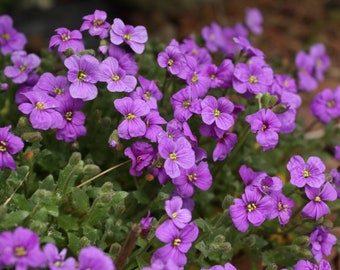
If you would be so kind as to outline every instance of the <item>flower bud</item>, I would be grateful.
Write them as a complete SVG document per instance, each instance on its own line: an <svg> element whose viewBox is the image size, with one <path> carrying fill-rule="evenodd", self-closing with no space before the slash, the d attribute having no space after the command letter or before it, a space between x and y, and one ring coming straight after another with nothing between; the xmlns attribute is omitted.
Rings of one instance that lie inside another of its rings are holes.
<svg viewBox="0 0 340 270"><path fill-rule="evenodd" d="M100 166L98 166L94 164L89 164L85 165L83 169L83 173L88 176L92 176L100 173L101 171L99 167Z"/></svg>
<svg viewBox="0 0 340 270"><path fill-rule="evenodd" d="M78 164L81 159L81 153L77 152L73 152L69 160L69 163L70 165L74 165Z"/></svg>
<svg viewBox="0 0 340 270"><path fill-rule="evenodd" d="M22 139L27 142L33 143L34 142L38 142L42 140L43 139L42 136L40 132L36 131L37 132L26 132L22 134Z"/></svg>
<svg viewBox="0 0 340 270"><path fill-rule="evenodd" d="M277 270L278 268L278 266L276 264L272 263L273 264L269 264L266 268L266 270Z"/></svg>
<svg viewBox="0 0 340 270"><path fill-rule="evenodd" d="M109 251L109 254L111 254L111 256L117 256L117 254L119 254L121 249L121 245L118 243L116 242L112 244Z"/></svg>
<svg viewBox="0 0 340 270"><path fill-rule="evenodd" d="M228 209L231 204L232 206L234 198L232 195L228 194L224 197L224 199L222 203L222 208L224 209Z"/></svg>
<svg viewBox="0 0 340 270"><path fill-rule="evenodd" d="M296 237L293 241L293 244L300 246L308 246L310 244L310 240L309 236L300 236Z"/></svg>

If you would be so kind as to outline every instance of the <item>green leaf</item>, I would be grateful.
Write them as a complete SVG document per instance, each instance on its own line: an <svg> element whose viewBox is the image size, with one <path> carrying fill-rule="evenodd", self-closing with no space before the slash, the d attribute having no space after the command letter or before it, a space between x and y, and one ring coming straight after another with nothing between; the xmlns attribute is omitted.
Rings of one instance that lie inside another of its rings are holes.
<svg viewBox="0 0 340 270"><path fill-rule="evenodd" d="M50 191L54 191L56 186L53 175L50 174L42 180L39 184L39 188L42 189L48 190Z"/></svg>
<svg viewBox="0 0 340 270"><path fill-rule="evenodd" d="M209 231L211 226L210 225L207 221L201 218L200 218L198 219L197 219L194 221L199 228L202 229L203 232Z"/></svg>
<svg viewBox="0 0 340 270"><path fill-rule="evenodd" d="M150 200L147 194L142 190L137 190L131 193L133 194L133 195L139 204L147 204L151 201Z"/></svg>
<svg viewBox="0 0 340 270"><path fill-rule="evenodd" d="M70 215L61 214L58 218L58 225L61 229L62 228L67 231L78 231L79 229L78 219Z"/></svg>
<svg viewBox="0 0 340 270"><path fill-rule="evenodd" d="M29 216L30 212L22 210L17 210L19 211L12 212L5 215L4 219L0 222L0 226L4 229L7 230L10 228L14 228L22 224L23 220Z"/></svg>
<svg viewBox="0 0 340 270"><path fill-rule="evenodd" d="M89 199L88 195L81 189L79 188L72 188L72 203L74 207L85 212L89 211L90 208Z"/></svg>

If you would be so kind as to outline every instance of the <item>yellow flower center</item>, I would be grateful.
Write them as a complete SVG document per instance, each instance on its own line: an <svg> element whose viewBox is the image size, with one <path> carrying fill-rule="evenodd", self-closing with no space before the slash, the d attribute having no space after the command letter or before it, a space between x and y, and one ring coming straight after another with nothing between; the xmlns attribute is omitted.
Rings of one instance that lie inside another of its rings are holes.
<svg viewBox="0 0 340 270"><path fill-rule="evenodd" d="M127 41L131 40L132 36L129 34L125 34L124 33L123 38Z"/></svg>
<svg viewBox="0 0 340 270"><path fill-rule="evenodd" d="M20 65L19 70L20 72L24 72L27 68L27 65Z"/></svg>
<svg viewBox="0 0 340 270"><path fill-rule="evenodd" d="M54 87L54 92L56 95L60 95L64 93L64 89L56 87L55 89Z"/></svg>
<svg viewBox="0 0 340 270"><path fill-rule="evenodd" d="M2 35L2 39L6 41L9 41L10 39L10 34L8 33L3 33Z"/></svg>
<svg viewBox="0 0 340 270"><path fill-rule="evenodd" d="M96 26L100 26L104 24L104 22L103 21L98 19L95 19L92 21L92 25L98 27Z"/></svg>
<svg viewBox="0 0 340 270"><path fill-rule="evenodd" d="M0 141L0 152L6 152L7 150L7 145L5 141Z"/></svg>
<svg viewBox="0 0 340 270"><path fill-rule="evenodd" d="M148 100L151 98L151 93L148 91L147 90L144 94L145 99Z"/></svg>
<svg viewBox="0 0 340 270"><path fill-rule="evenodd" d="M250 82L248 83L255 84L257 83L257 77L253 75L250 75L248 81Z"/></svg>
<svg viewBox="0 0 340 270"><path fill-rule="evenodd" d="M77 77L79 81L84 81L86 79L87 75L85 71L80 70L78 73Z"/></svg>
<svg viewBox="0 0 340 270"><path fill-rule="evenodd" d="M191 79L192 84L193 83L196 83L198 81L198 77L196 72L194 72L194 74Z"/></svg>
<svg viewBox="0 0 340 270"><path fill-rule="evenodd" d="M219 109L215 109L214 112L214 117L219 117L221 113Z"/></svg>
<svg viewBox="0 0 340 270"><path fill-rule="evenodd" d="M177 159L177 156L175 152L173 152L169 154L169 158L174 161Z"/></svg>
<svg viewBox="0 0 340 270"><path fill-rule="evenodd" d="M285 204L280 203L282 202L278 202L278 210L280 211L284 210L282 211L287 211L287 205Z"/></svg>
<svg viewBox="0 0 340 270"><path fill-rule="evenodd" d="M213 80L217 77L216 76L215 74L211 74L210 76L211 80Z"/></svg>
<svg viewBox="0 0 340 270"><path fill-rule="evenodd" d="M134 120L136 117L134 114L130 113L128 113L125 117L126 120Z"/></svg>
<svg viewBox="0 0 340 270"><path fill-rule="evenodd" d="M167 63L168 66L171 67L173 65L174 61L173 59L169 59Z"/></svg>
<svg viewBox="0 0 340 270"><path fill-rule="evenodd" d="M53 265L55 265L57 267L61 267L62 265L62 261L58 260L54 262Z"/></svg>
<svg viewBox="0 0 340 270"><path fill-rule="evenodd" d="M182 107L186 109L189 108L189 107L191 103L191 101L189 100L187 100L182 103Z"/></svg>
<svg viewBox="0 0 340 270"><path fill-rule="evenodd" d="M71 111L67 112L66 112L64 116L67 121L71 122L72 120L72 118L73 112Z"/></svg>
<svg viewBox="0 0 340 270"><path fill-rule="evenodd" d="M178 247L180 245L181 241L181 239L177 238L175 238L172 243L172 244L174 247Z"/></svg>
<svg viewBox="0 0 340 270"><path fill-rule="evenodd" d="M195 173L187 175L187 179L191 182L193 182L197 180L197 175L198 174Z"/></svg>
<svg viewBox="0 0 340 270"><path fill-rule="evenodd" d="M310 177L311 174L310 173L307 169L304 169L303 172L303 177L306 178Z"/></svg>
<svg viewBox="0 0 340 270"><path fill-rule="evenodd" d="M37 102L34 107L35 109L44 110L45 109L44 104L44 102Z"/></svg>
<svg viewBox="0 0 340 270"><path fill-rule="evenodd" d="M120 76L116 74L113 74L111 77L112 81L119 81L120 80Z"/></svg>
<svg viewBox="0 0 340 270"><path fill-rule="evenodd" d="M18 257L22 257L27 255L27 252L25 248L21 246L19 246L15 248L15 256Z"/></svg>
<svg viewBox="0 0 340 270"><path fill-rule="evenodd" d="M249 203L249 205L248 203L246 207L248 212L252 212L252 211L256 210L257 207L255 203Z"/></svg>
<svg viewBox="0 0 340 270"><path fill-rule="evenodd" d="M265 131L267 129L267 125L266 124L262 124L261 131Z"/></svg>
<svg viewBox="0 0 340 270"><path fill-rule="evenodd" d="M174 219L177 217L177 212L173 212L175 213L172 213L171 218Z"/></svg>
<svg viewBox="0 0 340 270"><path fill-rule="evenodd" d="M321 202L321 198L318 196L317 195L314 199L314 201L318 203Z"/></svg>
<svg viewBox="0 0 340 270"><path fill-rule="evenodd" d="M331 108L335 106L335 101L333 100L331 100L327 102L326 105L328 108Z"/></svg>
<svg viewBox="0 0 340 270"><path fill-rule="evenodd" d="M64 33L64 34L61 35L62 41L64 42L69 40L72 38L70 36Z"/></svg>

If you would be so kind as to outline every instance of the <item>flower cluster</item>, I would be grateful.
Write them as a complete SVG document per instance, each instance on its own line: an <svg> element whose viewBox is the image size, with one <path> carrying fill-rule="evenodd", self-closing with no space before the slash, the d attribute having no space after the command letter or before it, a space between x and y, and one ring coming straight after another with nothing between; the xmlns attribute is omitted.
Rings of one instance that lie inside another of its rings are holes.
<svg viewBox="0 0 340 270"><path fill-rule="evenodd" d="M23 269L48 267L52 270L61 269L73 270L98 269L114 270L115 267L111 258L105 255L103 251L94 246L85 247L80 252L77 260L72 257L66 257L67 253L67 249L65 248L59 252L57 246L52 243L46 243L41 250L38 235L29 229L22 227L17 227L13 232L9 231L5 231L0 234L0 265L1 269L5 266L15 267L15 269Z"/></svg>
<svg viewBox="0 0 340 270"><path fill-rule="evenodd" d="M252 45L252 37L262 33L262 15L257 8L249 8L244 22L225 28L214 22L202 29L202 39L191 36L181 41L173 39L167 45L153 47L147 43L148 35L144 26L132 26L115 17L110 25L105 11L98 10L84 17L79 29L58 28L50 40L48 54L55 61L51 67L43 69L50 59L24 51L26 39L12 27L12 20L6 15L0 16L0 47L2 55L8 62L4 67L1 89L10 104L14 103L18 116L13 134L9 132L13 125L6 119L0 121L7 126L0 129L0 168L14 171L1 170L0 174L9 184L18 183L18 188L11 186L4 194L9 197L3 204L5 220L0 227L0 269L8 266L18 269L45 267L52 269L115 269L113 262L102 250L112 253L118 269L128 264L130 269L181 269L192 266L203 269L236 269L233 261L236 257L257 252L265 266L288 267L295 269L331 269L325 258L337 242L327 218L332 203L340 197L340 172L336 168L327 172L326 165L317 154L304 159L308 154L296 154L307 147L296 115L303 101L298 92L315 90L331 62L322 44L312 45L308 54L302 51L296 54L296 72L284 74L274 68L261 50ZM324 124L330 124L340 116L339 87L333 92L328 88L316 95L311 105L311 113ZM20 226L13 232L6 230L6 225L28 224L42 235L47 233L42 250L37 233ZM318 155L331 145L335 150L335 158L340 160L340 145L330 140L326 146L315 143ZM129 169L104 178L106 182L91 182L128 162ZM83 35L88 35L98 41L97 48L86 48ZM301 249L290 237L308 236ZM98 165L112 166L113 161L121 163L102 172ZM281 242L272 240L275 235L289 235ZM18 169L12 155L23 152L17 159ZM7 213L7 203L9 211L18 211L17 217ZM78 259L66 256L69 249ZM289 260L279 256L281 248ZM19 188L23 195L15 194Z"/></svg>

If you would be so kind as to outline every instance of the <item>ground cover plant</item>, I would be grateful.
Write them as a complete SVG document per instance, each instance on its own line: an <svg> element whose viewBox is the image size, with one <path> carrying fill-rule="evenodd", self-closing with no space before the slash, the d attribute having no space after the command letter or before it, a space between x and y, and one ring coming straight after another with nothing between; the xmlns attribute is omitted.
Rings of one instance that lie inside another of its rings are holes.
<svg viewBox="0 0 340 270"><path fill-rule="evenodd" d="M168 45L149 39L146 27L126 24L119 18L110 19L105 11L99 10L84 16L78 30L61 26L49 40L49 45L39 55L25 51L26 36L15 29L15 23L9 15L0 15L1 84L0 103L0 269L234 269L242 261L249 261L251 269L332 269L328 256L339 249L333 228L339 226L340 170L326 165L328 160L340 160L340 134L337 122L340 117L340 88L319 90L310 106L311 125L297 116L305 97L317 90L319 82L327 79L326 71L332 62L323 43L310 44L296 53L296 57L286 67L276 59L267 59L261 48L253 47L252 42L262 31L262 15L257 8L248 8L243 22L230 26L222 26L214 22L183 40L172 39ZM309 136L316 122L323 127L321 136Z"/></svg>

